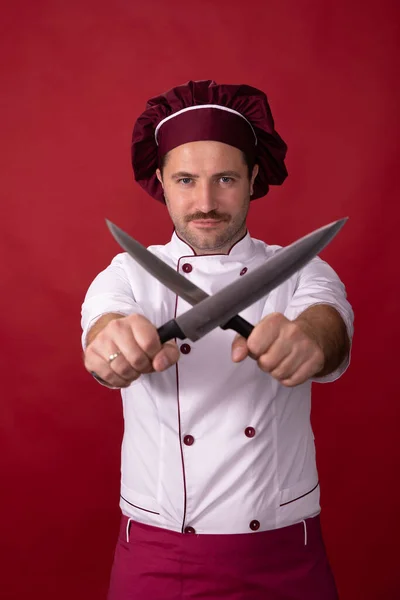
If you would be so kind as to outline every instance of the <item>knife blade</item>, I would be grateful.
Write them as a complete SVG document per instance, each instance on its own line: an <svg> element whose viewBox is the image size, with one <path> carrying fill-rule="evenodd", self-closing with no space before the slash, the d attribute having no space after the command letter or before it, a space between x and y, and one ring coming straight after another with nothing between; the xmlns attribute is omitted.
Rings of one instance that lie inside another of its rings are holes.
<svg viewBox="0 0 400 600"><path fill-rule="evenodd" d="M162 260L112 222L106 219L107 226L115 239L124 250L139 264L159 281L186 301L193 306L210 296L207 293L172 268ZM225 329L231 328L244 337L248 337L254 327L239 315L235 315L221 328Z"/></svg>
<svg viewBox="0 0 400 600"><path fill-rule="evenodd" d="M176 338L196 341L217 327L225 324L239 312L252 304L277 287L316 256L323 248L329 244L346 222L347 217L320 228L303 237L286 247L282 248L262 265L242 278L230 284L215 294L200 301L188 311L162 325L158 330L161 343Z"/></svg>

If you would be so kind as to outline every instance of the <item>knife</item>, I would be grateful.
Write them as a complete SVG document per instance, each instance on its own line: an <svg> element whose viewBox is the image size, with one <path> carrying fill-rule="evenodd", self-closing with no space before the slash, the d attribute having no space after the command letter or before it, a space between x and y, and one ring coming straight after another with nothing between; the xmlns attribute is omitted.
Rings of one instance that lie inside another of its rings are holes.
<svg viewBox="0 0 400 600"><path fill-rule="evenodd" d="M106 219L106 223L114 238L125 251L139 264L159 281L186 301L193 306L210 296L207 293L172 268L129 235L113 223ZM220 325L222 329L232 329L247 339L253 328L251 324L240 316L236 315L224 325Z"/></svg>
<svg viewBox="0 0 400 600"><path fill-rule="evenodd" d="M210 297L198 287L195 295L192 285L184 288L179 278L191 283L180 275L178 280L174 276L174 283L169 283L169 268L175 276L179 274L159 259L163 269L168 275L162 276L162 282L186 299L191 303L198 302L190 310L161 326L158 330L161 343L175 338L196 341L218 326L229 327L229 322L240 312L261 298L282 283L316 256L337 234L348 219L344 218L327 225L312 232L286 247L282 248L262 265L242 278L233 282ZM136 241L107 219L107 224L112 234L124 250L147 269L146 255L137 251ZM248 326L241 335L247 338L254 327L245 322ZM161 270L152 268L152 274ZM147 252L155 259L154 255L142 247ZM132 239L136 244L131 244Z"/></svg>

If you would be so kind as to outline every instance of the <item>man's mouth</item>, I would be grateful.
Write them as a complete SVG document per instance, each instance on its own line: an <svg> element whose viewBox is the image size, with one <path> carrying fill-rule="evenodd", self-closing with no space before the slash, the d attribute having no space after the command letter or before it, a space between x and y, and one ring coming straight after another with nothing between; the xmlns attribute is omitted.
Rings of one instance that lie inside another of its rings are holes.
<svg viewBox="0 0 400 600"><path fill-rule="evenodd" d="M197 227L208 228L216 227L226 221L223 219L198 219L190 221Z"/></svg>

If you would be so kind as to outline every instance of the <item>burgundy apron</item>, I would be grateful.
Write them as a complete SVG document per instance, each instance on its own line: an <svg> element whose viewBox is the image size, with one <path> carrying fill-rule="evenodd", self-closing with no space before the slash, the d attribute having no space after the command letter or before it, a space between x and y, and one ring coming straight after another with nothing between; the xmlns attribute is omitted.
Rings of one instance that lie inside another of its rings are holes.
<svg viewBox="0 0 400 600"><path fill-rule="evenodd" d="M276 530L246 534L200 534L183 534L131 521L129 525L129 541L127 541L128 518L123 515L112 571L108 600L187 600L196 599L218 600L338 600L337 592L326 554L322 537L319 517L310 518L298 524Z"/></svg>

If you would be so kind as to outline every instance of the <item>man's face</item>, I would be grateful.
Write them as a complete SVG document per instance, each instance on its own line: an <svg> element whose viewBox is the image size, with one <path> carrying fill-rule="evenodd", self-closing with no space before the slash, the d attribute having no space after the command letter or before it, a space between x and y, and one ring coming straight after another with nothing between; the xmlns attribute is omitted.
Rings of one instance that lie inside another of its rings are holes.
<svg viewBox="0 0 400 600"><path fill-rule="evenodd" d="M227 253L233 244L246 233L246 218L249 206L250 196L253 192L253 184L259 168L254 166L253 175L249 180L248 168L239 149L223 143L211 141L198 141L181 145L169 152L162 173L157 169L157 176L163 186L167 207L177 233L186 242L193 247L197 254Z"/></svg>

